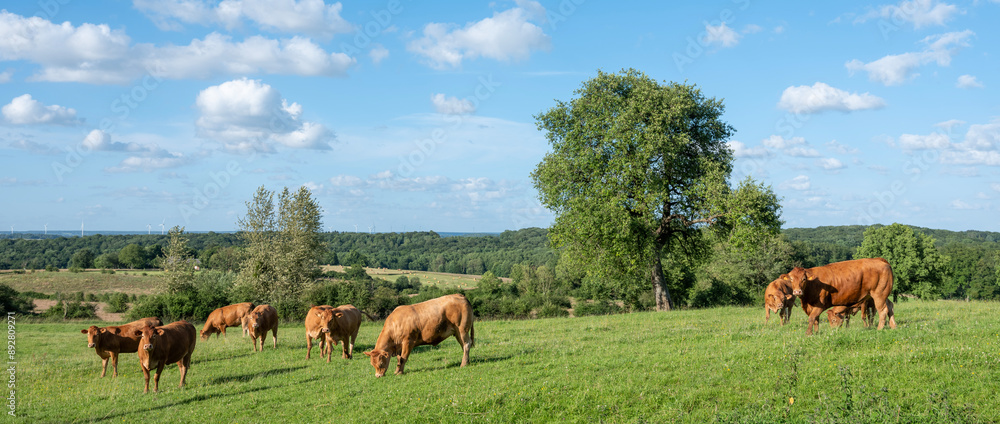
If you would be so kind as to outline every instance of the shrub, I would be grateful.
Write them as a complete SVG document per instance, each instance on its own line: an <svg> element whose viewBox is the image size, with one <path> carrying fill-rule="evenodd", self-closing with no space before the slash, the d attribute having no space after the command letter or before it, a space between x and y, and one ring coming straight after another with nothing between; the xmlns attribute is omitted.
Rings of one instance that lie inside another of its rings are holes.
<svg viewBox="0 0 1000 424"><path fill-rule="evenodd" d="M77 301L64 302L60 301L55 305L40 315L40 316L49 320L76 319L96 319L96 305Z"/></svg>
<svg viewBox="0 0 1000 424"><path fill-rule="evenodd" d="M30 314L34 307L33 302L26 296L18 292L9 286L5 284L0 283L0 308L0 313L5 313L14 312L20 314Z"/></svg>
<svg viewBox="0 0 1000 424"><path fill-rule="evenodd" d="M128 311L128 306L129 296L124 293L117 292L112 294L111 294L108 300L108 304L107 311L113 313L122 313Z"/></svg>
<svg viewBox="0 0 1000 424"><path fill-rule="evenodd" d="M59 272L59 268L57 266L53 265L50 264L45 267L45 270L48 272Z"/></svg>
<svg viewBox="0 0 1000 424"><path fill-rule="evenodd" d="M565 317L569 316L568 310L562 306L551 303L547 303L538 310L536 316L539 318L544 318Z"/></svg>
<svg viewBox="0 0 1000 424"><path fill-rule="evenodd" d="M78 273L83 272L83 268L74 266L69 268L68 271L72 273Z"/></svg>

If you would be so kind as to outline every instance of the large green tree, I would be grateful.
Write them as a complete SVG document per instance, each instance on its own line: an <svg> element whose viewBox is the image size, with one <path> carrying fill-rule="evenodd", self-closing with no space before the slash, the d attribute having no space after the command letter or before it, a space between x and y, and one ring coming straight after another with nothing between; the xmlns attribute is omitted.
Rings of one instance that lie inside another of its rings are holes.
<svg viewBox="0 0 1000 424"><path fill-rule="evenodd" d="M118 259L121 264L126 266L131 269L144 268L147 261L145 249L138 245L133 243L128 245L121 250L118 255Z"/></svg>
<svg viewBox="0 0 1000 424"><path fill-rule="evenodd" d="M728 183L734 157L726 142L735 130L721 118L725 108L721 100L705 97L694 84L660 83L631 68L618 74L600 72L575 92L576 98L567 102L557 101L556 106L536 116L538 129L544 131L552 150L531 174L543 204L557 215L549 236L552 244L582 257L592 275L631 284L649 278L658 310L669 310L673 305L663 269L664 255L694 255L706 252L701 227L712 226L732 237L736 246L747 246L777 234L781 226L779 201L770 188L747 179L734 189Z"/></svg>
<svg viewBox="0 0 1000 424"><path fill-rule="evenodd" d="M188 247L188 239L184 234L184 227L176 226L169 230L169 241L163 261L163 268L166 272L168 279L168 290L172 293L178 293L188 290L192 287L195 273L194 268L193 258Z"/></svg>
<svg viewBox="0 0 1000 424"><path fill-rule="evenodd" d="M941 297L948 258L942 255L935 246L933 238L902 224L896 223L888 226L872 226L865 230L863 241L854 258L868 258L881 257L887 260L892 268L894 279L893 295L895 301L899 293L906 293L927 299L935 299Z"/></svg>

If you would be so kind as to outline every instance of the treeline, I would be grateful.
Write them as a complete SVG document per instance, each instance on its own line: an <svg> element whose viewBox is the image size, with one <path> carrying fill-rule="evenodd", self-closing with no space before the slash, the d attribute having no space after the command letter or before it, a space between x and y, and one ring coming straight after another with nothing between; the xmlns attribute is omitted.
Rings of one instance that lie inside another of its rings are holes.
<svg viewBox="0 0 1000 424"><path fill-rule="evenodd" d="M320 239L326 246L326 253L320 262L324 264L349 266L360 262L362 266L479 275L491 270L496 276L509 277L516 264L527 264L533 266L547 265L554 270L558 255L548 245L546 229L529 228L492 235L443 237L434 232L382 233L320 233ZM57 237L36 239L14 238L0 239L0 269L86 268L161 268L158 258L162 259L169 237L165 235L93 235L82 237ZM189 252L203 268L236 271L238 256L236 250L240 244L238 233L187 233Z"/></svg>

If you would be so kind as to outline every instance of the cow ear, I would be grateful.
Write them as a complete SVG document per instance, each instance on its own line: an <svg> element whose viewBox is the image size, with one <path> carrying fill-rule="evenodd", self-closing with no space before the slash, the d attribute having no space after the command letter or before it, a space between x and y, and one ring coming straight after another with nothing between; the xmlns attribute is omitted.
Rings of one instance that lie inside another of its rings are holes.
<svg viewBox="0 0 1000 424"><path fill-rule="evenodd" d="M121 331L121 329L119 328L114 328L111 332L116 335L120 335Z"/></svg>
<svg viewBox="0 0 1000 424"><path fill-rule="evenodd" d="M155 330L158 335L162 335L164 334L164 330L161 328Z"/></svg>
<svg viewBox="0 0 1000 424"><path fill-rule="evenodd" d="M84 329L82 330L81 331L82 334L87 334L89 333L88 329Z"/></svg>
<svg viewBox="0 0 1000 424"><path fill-rule="evenodd" d="M139 330L135 330L134 335L134 336L141 337L143 336L143 331Z"/></svg>
<svg viewBox="0 0 1000 424"><path fill-rule="evenodd" d="M790 300L790 299L794 298L794 296L789 294L786 294L785 297L786 300Z"/></svg>
<svg viewBox="0 0 1000 424"><path fill-rule="evenodd" d="M338 318L342 317L345 315L341 312L338 312L334 315Z"/></svg>
<svg viewBox="0 0 1000 424"><path fill-rule="evenodd" d="M788 274L782 274L779 278L787 281L790 281L790 278Z"/></svg>
<svg viewBox="0 0 1000 424"><path fill-rule="evenodd" d="M367 351L363 352L363 354L369 357L372 357L372 351Z"/></svg>
<svg viewBox="0 0 1000 424"><path fill-rule="evenodd" d="M109 330L106 328L100 328L99 331L101 333L107 333Z"/></svg>
<svg viewBox="0 0 1000 424"><path fill-rule="evenodd" d="M812 273L807 270L805 272L805 279L811 281L816 279L816 278Z"/></svg>

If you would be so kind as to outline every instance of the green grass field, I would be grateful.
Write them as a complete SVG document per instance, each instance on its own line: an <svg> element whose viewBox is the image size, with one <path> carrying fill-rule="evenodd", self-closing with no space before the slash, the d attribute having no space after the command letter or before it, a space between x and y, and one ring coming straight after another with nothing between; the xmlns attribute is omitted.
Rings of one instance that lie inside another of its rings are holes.
<svg viewBox="0 0 1000 424"><path fill-rule="evenodd" d="M8 272L0 274L0 283L6 284L18 291L33 291L48 294L59 292L66 293L81 292L97 294L115 292L123 292L129 294L153 294L165 291L168 281L161 270L139 271L118 271L114 274L103 274L99 271L95 270L74 273L64 270L60 272L36 271L32 273L18 274Z"/></svg>
<svg viewBox="0 0 1000 424"><path fill-rule="evenodd" d="M500 422L862 422L991 422L1000 421L1000 303L908 302L895 305L900 329L879 331L863 328L857 319L851 328L830 329L825 323L817 335L805 337L805 319L800 309L793 312L792 322L783 328L774 320L766 327L759 308L727 308L576 318L477 322L471 366L460 369L461 349L452 338L435 347L418 347L407 364L407 375L377 378L362 351L371 348L382 323L363 323L354 360L320 361L315 348L313 359L305 360L304 331L299 323L280 327L278 348L252 354L249 341L233 331L228 339L199 340L186 387L179 389L176 364L165 369L159 394L142 394L143 379L135 354L122 355L119 379L99 378L100 362L79 331L88 324L16 324L16 412L22 422Z"/></svg>

